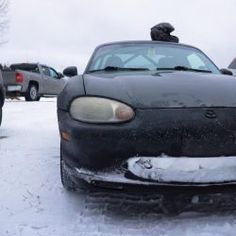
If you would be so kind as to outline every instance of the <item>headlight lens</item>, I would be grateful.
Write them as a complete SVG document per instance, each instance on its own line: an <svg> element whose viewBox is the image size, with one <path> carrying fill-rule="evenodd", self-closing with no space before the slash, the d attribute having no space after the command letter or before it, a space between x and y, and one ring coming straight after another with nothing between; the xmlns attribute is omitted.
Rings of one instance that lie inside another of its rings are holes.
<svg viewBox="0 0 236 236"><path fill-rule="evenodd" d="M82 97L75 99L72 103L70 108L70 112L71 116L75 119L83 122L96 123L119 123L131 120L134 116L134 112L133 109L125 104L112 100L103 98L95 97Z"/></svg>

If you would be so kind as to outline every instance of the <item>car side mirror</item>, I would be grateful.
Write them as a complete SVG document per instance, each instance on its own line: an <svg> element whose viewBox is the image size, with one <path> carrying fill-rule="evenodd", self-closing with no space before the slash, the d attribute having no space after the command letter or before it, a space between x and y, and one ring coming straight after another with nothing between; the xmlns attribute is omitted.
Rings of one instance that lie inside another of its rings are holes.
<svg viewBox="0 0 236 236"><path fill-rule="evenodd" d="M233 73L229 70L224 68L220 70L222 74L227 75L231 75L232 77Z"/></svg>
<svg viewBox="0 0 236 236"><path fill-rule="evenodd" d="M58 77L56 78L60 79L64 77L65 76L61 73L58 73Z"/></svg>
<svg viewBox="0 0 236 236"><path fill-rule="evenodd" d="M64 69L63 74L68 77L71 77L79 75L78 74L77 67L73 66L71 67L66 67L68 68Z"/></svg>

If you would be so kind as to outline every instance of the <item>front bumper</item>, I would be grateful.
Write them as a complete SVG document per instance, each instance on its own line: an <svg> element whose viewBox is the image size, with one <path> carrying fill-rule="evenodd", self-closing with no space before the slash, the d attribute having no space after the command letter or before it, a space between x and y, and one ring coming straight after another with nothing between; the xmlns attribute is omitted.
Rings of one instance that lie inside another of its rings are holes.
<svg viewBox="0 0 236 236"><path fill-rule="evenodd" d="M68 133L70 137L69 141L62 139L62 153L65 158L65 162L70 166L92 170L102 170L120 164L131 157L138 156L159 156L164 153L168 156L177 157L185 156L190 157L208 157L231 156L236 156L236 108L220 108L214 109L214 116L205 108L185 108L181 109L162 109L136 110L136 118L130 122L122 124L108 124L104 125L88 124L76 121L71 118L68 112L62 110L58 110L59 131Z"/></svg>
<svg viewBox="0 0 236 236"><path fill-rule="evenodd" d="M74 182L79 186L81 185L81 179L86 184L91 187L91 186L98 187L106 189L137 193L140 192L152 192L164 194L179 193L188 193L192 194L205 193L213 193L232 192L236 192L236 181L232 181L216 183L206 183L196 184L190 183L186 184L182 183L165 183L145 181L136 178L129 173L119 169L115 169L107 171L92 171L81 168L68 168L69 173L70 172Z"/></svg>

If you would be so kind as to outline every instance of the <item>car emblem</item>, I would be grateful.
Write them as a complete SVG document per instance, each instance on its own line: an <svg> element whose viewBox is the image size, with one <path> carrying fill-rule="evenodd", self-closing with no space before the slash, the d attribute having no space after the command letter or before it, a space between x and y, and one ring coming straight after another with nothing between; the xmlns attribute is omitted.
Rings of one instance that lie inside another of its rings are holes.
<svg viewBox="0 0 236 236"><path fill-rule="evenodd" d="M217 117L214 111L212 110L206 110L205 113L205 117L211 119L213 119Z"/></svg>

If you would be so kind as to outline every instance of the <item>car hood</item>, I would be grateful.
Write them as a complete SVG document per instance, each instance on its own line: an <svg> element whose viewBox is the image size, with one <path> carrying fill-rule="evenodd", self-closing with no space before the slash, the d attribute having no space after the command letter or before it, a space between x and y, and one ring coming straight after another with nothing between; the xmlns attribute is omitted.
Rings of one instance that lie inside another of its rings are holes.
<svg viewBox="0 0 236 236"><path fill-rule="evenodd" d="M236 107L236 77L231 76L194 72L189 72L176 71L172 72L152 73L143 72L121 73L110 73L112 72L88 74L83 75L86 95L93 96L98 96L112 98L126 103L136 108L167 108L198 107Z"/></svg>

